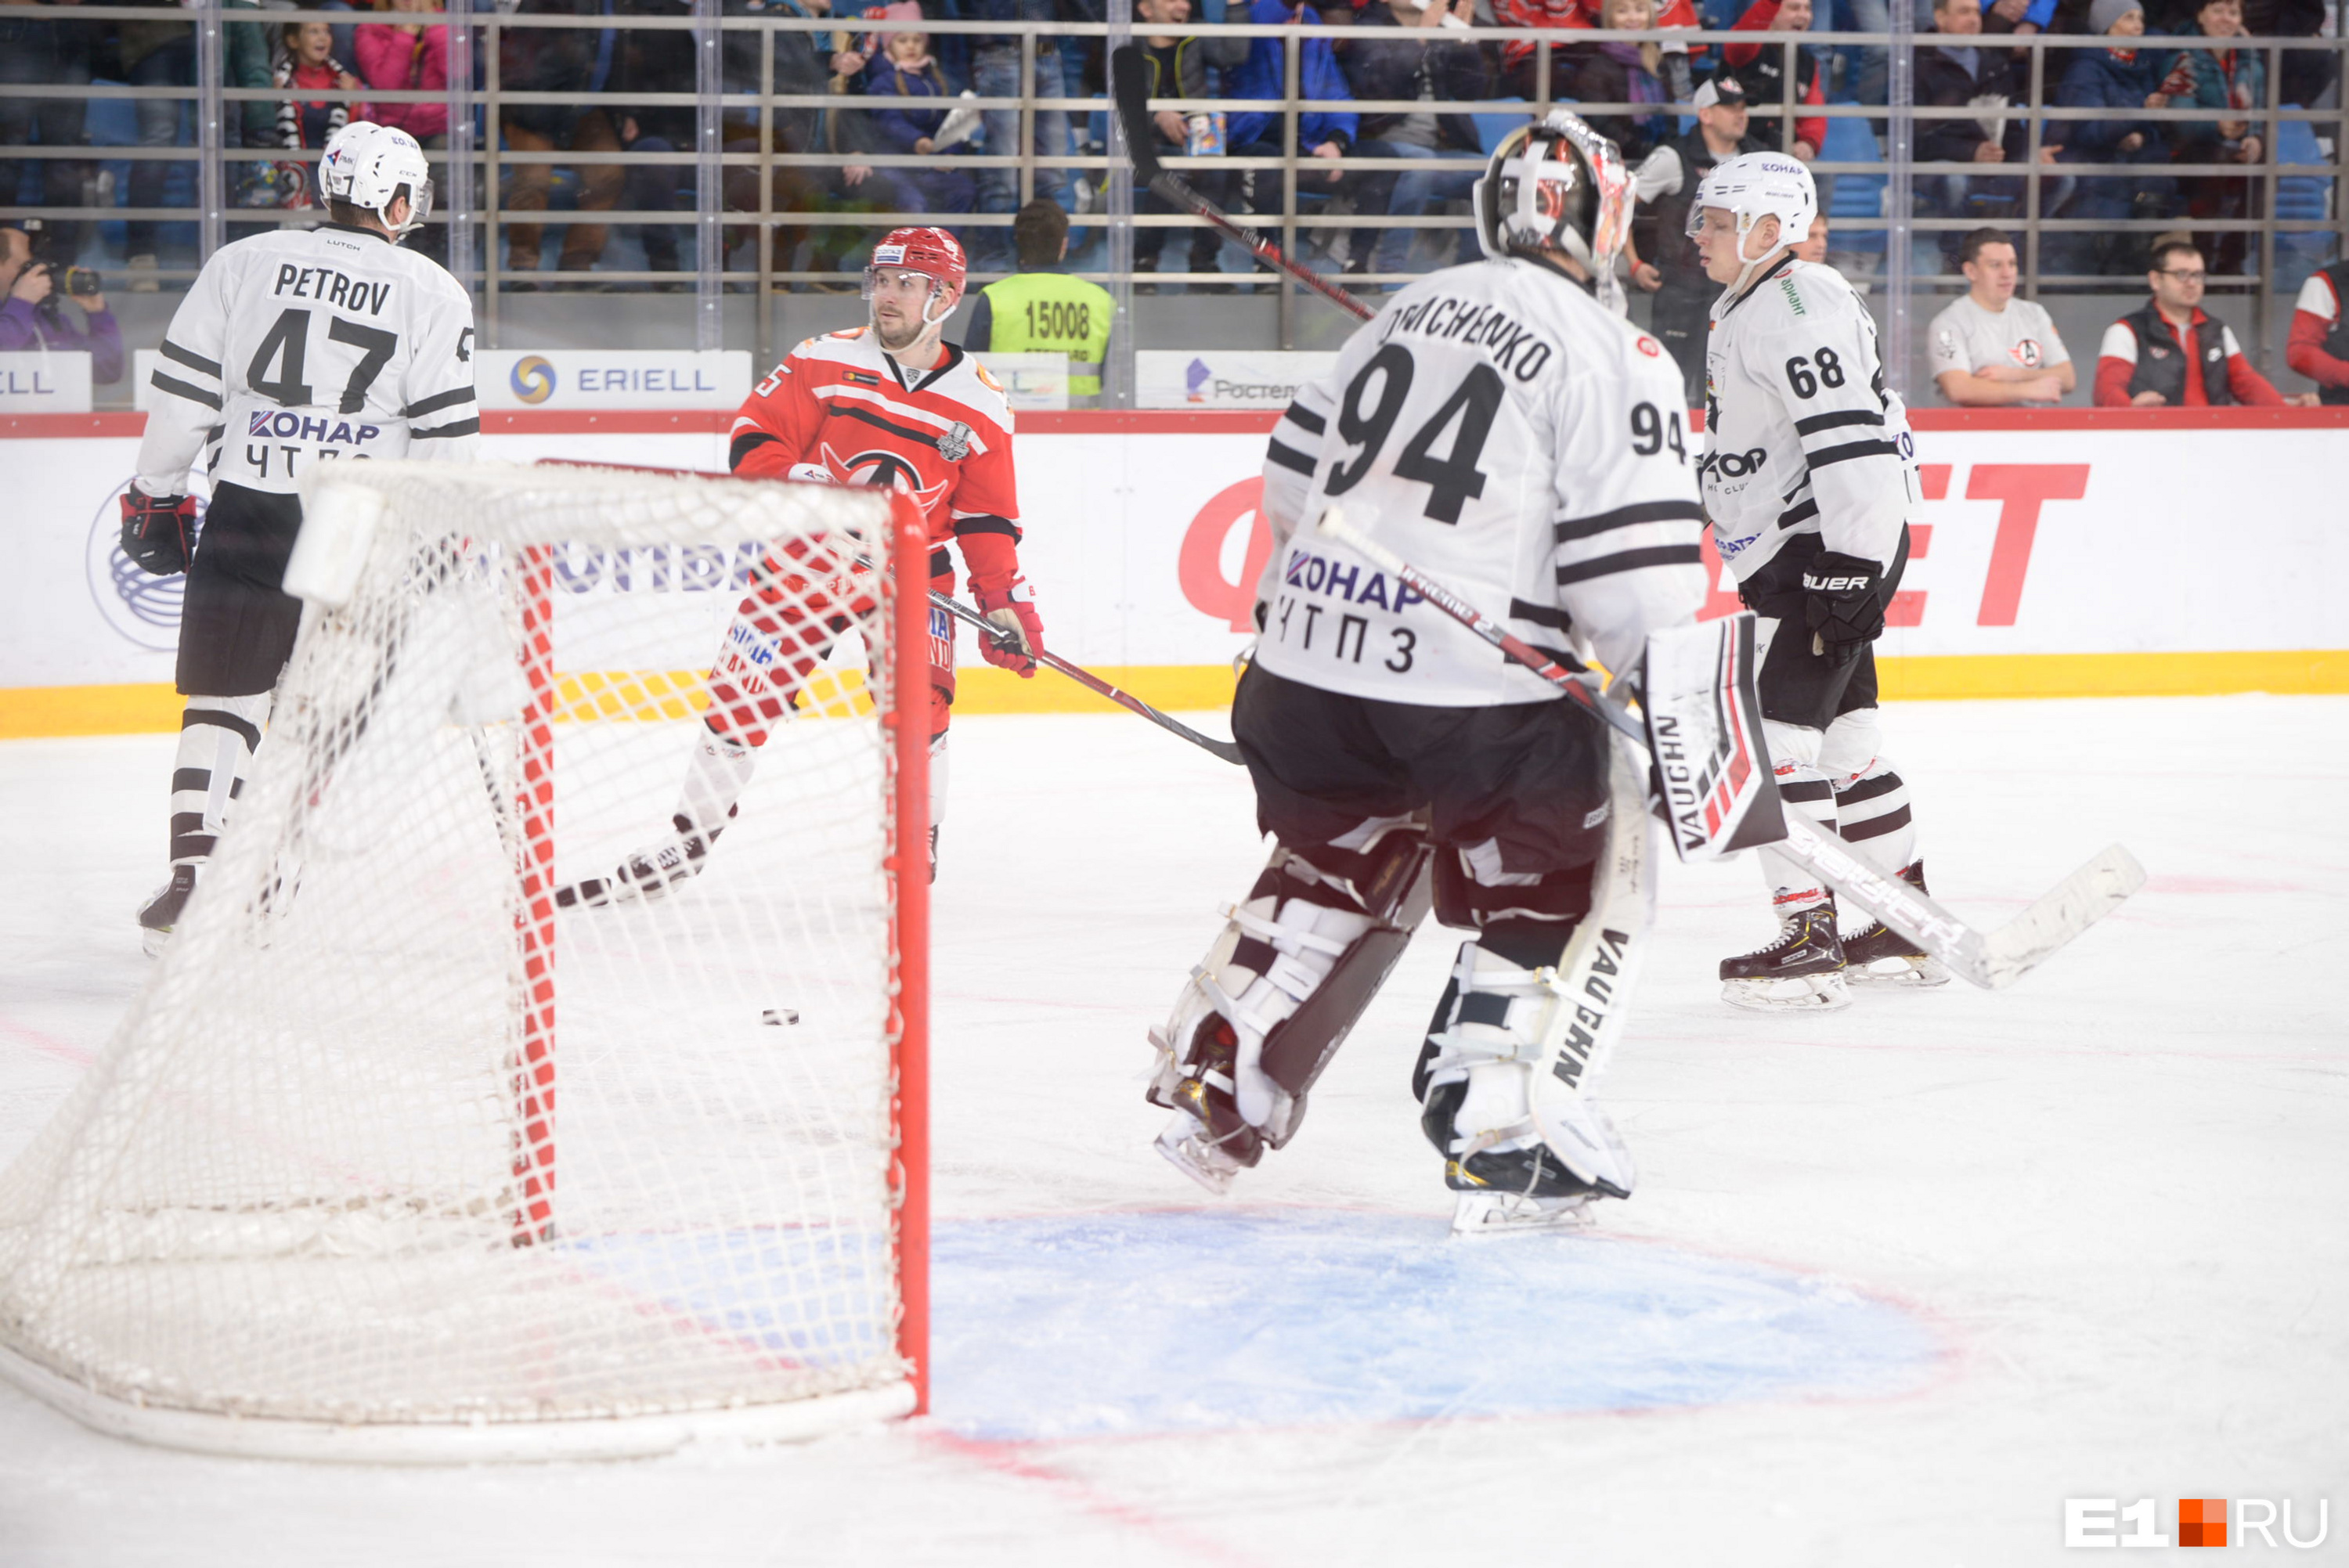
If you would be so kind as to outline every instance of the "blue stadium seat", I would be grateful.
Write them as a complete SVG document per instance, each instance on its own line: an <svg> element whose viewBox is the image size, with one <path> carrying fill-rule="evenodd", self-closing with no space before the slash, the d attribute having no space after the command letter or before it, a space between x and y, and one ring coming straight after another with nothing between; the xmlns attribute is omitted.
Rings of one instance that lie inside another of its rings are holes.
<svg viewBox="0 0 2349 1568"><path fill-rule="evenodd" d="M1834 175L1828 210L1831 230L1847 219L1881 219L1889 180L1885 175L1845 172ZM1831 118L1820 156L1823 162L1881 163L1882 156L1868 121L1864 117ZM1836 250L1879 253L1886 248L1886 233L1881 228L1835 232L1830 246ZM1837 98L1837 104L1855 101Z"/></svg>
<svg viewBox="0 0 2349 1568"><path fill-rule="evenodd" d="M1528 114L1498 111L1474 115L1481 149L1488 157L1503 138L1526 122ZM1524 102L1520 98L1496 101ZM1561 103L1574 100L1559 99Z"/></svg>
<svg viewBox="0 0 2349 1568"><path fill-rule="evenodd" d="M2271 286L2279 294L2295 294L2312 272L2330 259L2334 241L2331 233L2302 232L2276 235L2274 274ZM2275 220L2326 222L2333 216L2328 202L2331 182L2324 175L2279 175L2276 180ZM2327 161L2310 122L2303 120L2277 121L2274 155L2280 164L2321 165Z"/></svg>

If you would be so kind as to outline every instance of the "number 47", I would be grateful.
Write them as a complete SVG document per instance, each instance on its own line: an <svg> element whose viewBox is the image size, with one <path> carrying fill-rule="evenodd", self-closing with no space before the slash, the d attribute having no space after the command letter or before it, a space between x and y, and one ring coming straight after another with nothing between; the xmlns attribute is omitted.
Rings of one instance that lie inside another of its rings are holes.
<svg viewBox="0 0 2349 1568"><path fill-rule="evenodd" d="M264 335L246 373L246 385L288 407L310 407L316 400L305 376L310 310L288 307ZM345 415L362 411L367 393L398 349L398 334L336 317L330 318L328 339L360 348L363 352L341 396L337 410ZM273 376L271 366L282 358L282 364Z"/></svg>

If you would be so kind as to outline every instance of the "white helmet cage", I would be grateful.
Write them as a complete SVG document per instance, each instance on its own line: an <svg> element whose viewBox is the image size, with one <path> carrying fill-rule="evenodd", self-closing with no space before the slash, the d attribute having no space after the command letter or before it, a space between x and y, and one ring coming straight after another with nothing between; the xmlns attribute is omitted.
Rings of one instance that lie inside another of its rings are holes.
<svg viewBox="0 0 2349 1568"><path fill-rule="evenodd" d="M1553 109L1544 118L1510 133L1496 147L1472 193L1480 242L1489 257L1538 256L1546 244L1576 261L1597 279L1609 274L1629 238L1632 203L1630 174L1615 143L1568 109Z"/></svg>
<svg viewBox="0 0 2349 1568"><path fill-rule="evenodd" d="M1718 207L1734 215L1741 263L1749 261L1743 253L1747 235L1762 218L1775 216L1779 220L1778 245L1790 248L1804 242L1817 213L1817 192L1810 171L1800 160L1785 152L1759 151L1736 155L1719 163L1704 175L1688 211L1687 232L1692 239L1701 232L1704 210Z"/></svg>
<svg viewBox="0 0 2349 1568"><path fill-rule="evenodd" d="M422 225L429 214L433 192L429 166L419 142L406 130L363 120L350 121L328 140L318 167L318 184L326 201L347 202L375 213L400 239ZM390 203L404 192L409 200L409 211L405 222L393 226L386 213Z"/></svg>

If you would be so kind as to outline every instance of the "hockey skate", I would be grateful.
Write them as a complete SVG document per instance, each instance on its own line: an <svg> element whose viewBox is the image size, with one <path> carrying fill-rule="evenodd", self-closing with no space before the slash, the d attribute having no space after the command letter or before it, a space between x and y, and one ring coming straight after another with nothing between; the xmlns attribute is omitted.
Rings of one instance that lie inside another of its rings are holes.
<svg viewBox="0 0 2349 1568"><path fill-rule="evenodd" d="M174 866L171 881L143 905L136 917L142 931L142 951L150 957L160 956L169 942L196 883L196 867L191 863Z"/></svg>
<svg viewBox="0 0 2349 1568"><path fill-rule="evenodd" d="M1452 1232L1465 1238L1584 1228L1592 1222L1589 1207L1595 1190L1565 1170L1546 1148L1537 1147L1506 1153L1484 1152L1445 1161L1445 1184L1456 1193Z"/></svg>
<svg viewBox="0 0 2349 1568"><path fill-rule="evenodd" d="M1195 1058L1185 1070L1180 1055L1159 1029L1151 1031L1151 1039L1161 1054L1161 1068L1148 1096L1152 1102L1174 1109L1175 1115L1154 1144L1161 1155L1204 1188L1219 1196L1227 1192L1235 1175L1261 1161L1263 1138L1238 1115L1232 1074L1237 1043L1228 1024L1217 1017L1204 1024Z"/></svg>
<svg viewBox="0 0 2349 1568"><path fill-rule="evenodd" d="M673 815L674 836L630 854L608 878L590 878L557 888L554 896L558 907L603 907L634 899L651 900L665 896L673 887L701 873L711 847L724 830L724 822L703 831L687 813ZM729 820L736 810L729 808Z"/></svg>
<svg viewBox="0 0 2349 1568"><path fill-rule="evenodd" d="M1783 916L1779 938L1757 951L1723 960L1719 969L1723 999L1734 1006L1757 1011L1829 1011L1847 1007L1851 1001L1845 973L1847 956L1836 933L1834 900Z"/></svg>
<svg viewBox="0 0 2349 1568"><path fill-rule="evenodd" d="M1927 988L1947 985L1952 976L1946 967L1922 951L1916 943L1876 920L1855 934L1841 938L1849 982L1884 987ZM1920 861L1914 861L1901 871L1900 876L1920 891L1927 891Z"/></svg>

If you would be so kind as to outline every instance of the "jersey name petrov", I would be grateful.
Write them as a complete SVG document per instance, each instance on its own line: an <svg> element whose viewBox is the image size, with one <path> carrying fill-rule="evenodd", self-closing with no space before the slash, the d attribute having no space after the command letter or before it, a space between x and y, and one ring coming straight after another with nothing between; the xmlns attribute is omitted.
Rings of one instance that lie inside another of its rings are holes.
<svg viewBox="0 0 2349 1568"><path fill-rule="evenodd" d="M273 293L277 295L317 300L339 308L364 309L367 314L379 315L394 292L389 282L370 283L329 267L299 267L289 263L280 266Z"/></svg>
<svg viewBox="0 0 2349 1568"><path fill-rule="evenodd" d="M173 316L151 384L157 392L140 457L140 485L150 494L182 493L192 464L205 452L213 480L275 493L291 493L315 460L336 458L470 459L478 444L479 420L471 363L472 322L470 298L440 266L370 232L330 224L315 229L281 231L235 242L213 254Z"/></svg>

